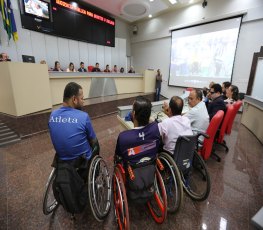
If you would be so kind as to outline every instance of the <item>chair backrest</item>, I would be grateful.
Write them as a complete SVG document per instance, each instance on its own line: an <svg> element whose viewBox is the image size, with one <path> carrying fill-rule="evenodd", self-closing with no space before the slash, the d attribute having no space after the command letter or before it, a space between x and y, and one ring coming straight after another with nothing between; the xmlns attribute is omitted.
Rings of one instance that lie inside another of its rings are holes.
<svg viewBox="0 0 263 230"><path fill-rule="evenodd" d="M239 110L242 104L242 102L243 101L239 100L237 101L233 104L234 110L231 115L229 119L225 133L229 135L231 134L233 123L237 113Z"/></svg>
<svg viewBox="0 0 263 230"><path fill-rule="evenodd" d="M194 89L192 87L188 87L189 88L185 88L187 89L185 90L190 92Z"/></svg>
<svg viewBox="0 0 263 230"><path fill-rule="evenodd" d="M216 138L216 142L219 143L223 143L224 139L224 137L227 127L229 120L234 111L234 106L230 104L227 107L226 113L223 119L221 127L220 127L218 136Z"/></svg>
<svg viewBox="0 0 263 230"><path fill-rule="evenodd" d="M91 66L88 66L88 72L92 72L93 68L95 67Z"/></svg>
<svg viewBox="0 0 263 230"><path fill-rule="evenodd" d="M206 134L209 135L209 138L204 140L202 148L201 147L200 152L204 160L206 160L210 157L212 150L215 136L220 125L222 121L224 116L224 112L223 110L219 110L213 117L207 129Z"/></svg>
<svg viewBox="0 0 263 230"><path fill-rule="evenodd" d="M189 135L187 136L179 136L177 140L173 156L176 163L179 169L184 173L190 168L193 158L195 149L196 149L198 140L197 135Z"/></svg>

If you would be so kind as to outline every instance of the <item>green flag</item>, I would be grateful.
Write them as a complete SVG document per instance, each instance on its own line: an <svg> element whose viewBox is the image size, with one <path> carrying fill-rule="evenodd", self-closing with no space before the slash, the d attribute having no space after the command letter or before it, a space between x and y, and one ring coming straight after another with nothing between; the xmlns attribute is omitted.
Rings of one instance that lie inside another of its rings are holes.
<svg viewBox="0 0 263 230"><path fill-rule="evenodd" d="M18 36L16 27L15 20L13 12L11 5L11 1L9 0L0 0L0 8L3 21L3 24L6 31L8 35L8 40L10 40L13 35L13 40L16 41L18 40Z"/></svg>

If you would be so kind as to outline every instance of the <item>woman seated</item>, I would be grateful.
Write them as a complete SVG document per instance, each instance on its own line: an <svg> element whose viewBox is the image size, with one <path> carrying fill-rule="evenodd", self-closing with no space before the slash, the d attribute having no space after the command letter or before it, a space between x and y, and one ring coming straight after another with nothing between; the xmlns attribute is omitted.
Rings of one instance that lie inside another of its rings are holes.
<svg viewBox="0 0 263 230"><path fill-rule="evenodd" d="M60 63L57 61L55 61L55 65L52 71L56 71L60 72L64 71L61 69Z"/></svg>
<svg viewBox="0 0 263 230"><path fill-rule="evenodd" d="M124 68L122 66L120 69L120 73L124 73Z"/></svg>
<svg viewBox="0 0 263 230"><path fill-rule="evenodd" d="M104 71L105 72L111 72L109 68L109 65L107 63L106 68Z"/></svg>
<svg viewBox="0 0 263 230"><path fill-rule="evenodd" d="M131 66L129 71L127 72L130 73L135 73L134 67L132 66Z"/></svg>
<svg viewBox="0 0 263 230"><path fill-rule="evenodd" d="M75 67L74 69L74 65L71 61L69 65L69 66L66 71L69 72L76 72Z"/></svg>
<svg viewBox="0 0 263 230"><path fill-rule="evenodd" d="M233 85L232 85L226 89L226 95L227 99L223 101L227 104L232 104L238 100L238 98L239 90L237 86Z"/></svg>
<svg viewBox="0 0 263 230"><path fill-rule="evenodd" d="M223 82L222 85L222 94L225 101L227 98L226 94L226 90L231 86L231 82Z"/></svg>

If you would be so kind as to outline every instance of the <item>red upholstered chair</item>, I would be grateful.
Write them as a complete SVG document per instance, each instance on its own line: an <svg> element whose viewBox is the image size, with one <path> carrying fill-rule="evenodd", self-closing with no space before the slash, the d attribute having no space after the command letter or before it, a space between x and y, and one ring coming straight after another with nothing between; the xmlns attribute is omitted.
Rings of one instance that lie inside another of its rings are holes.
<svg viewBox="0 0 263 230"><path fill-rule="evenodd" d="M224 140L224 135L225 135L228 124L231 117L234 112L234 106L230 104L230 105L227 106L227 110L222 122L220 129L219 129L215 139L215 143L218 144L223 145L221 146L225 147L226 151L228 152L229 149L228 148L225 141Z"/></svg>
<svg viewBox="0 0 263 230"><path fill-rule="evenodd" d="M207 129L206 134L209 135L209 138L204 140L202 148L199 151L200 155L202 156L204 160L207 160L210 156L212 154L216 156L218 162L219 160L219 163L221 159L216 155L213 147L214 143L214 139L218 129L223 119L224 115L224 111L220 110L214 115L214 116L210 122L210 123Z"/></svg>
<svg viewBox="0 0 263 230"><path fill-rule="evenodd" d="M185 89L187 90L186 91L192 92L191 91L194 89L190 87L189 87Z"/></svg>
<svg viewBox="0 0 263 230"><path fill-rule="evenodd" d="M231 134L233 123L237 113L239 110L242 104L242 102L243 101L239 100L233 104L234 110L229 119L227 126L226 131L225 133L229 135Z"/></svg>
<svg viewBox="0 0 263 230"><path fill-rule="evenodd" d="M95 66L88 66L88 72L92 72L92 71L94 67Z"/></svg>

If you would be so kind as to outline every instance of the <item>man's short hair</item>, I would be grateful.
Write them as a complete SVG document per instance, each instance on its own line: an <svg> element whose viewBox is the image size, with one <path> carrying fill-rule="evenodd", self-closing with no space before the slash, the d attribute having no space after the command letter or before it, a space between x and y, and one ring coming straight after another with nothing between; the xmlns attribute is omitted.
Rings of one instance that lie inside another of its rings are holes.
<svg viewBox="0 0 263 230"><path fill-rule="evenodd" d="M227 81L222 83L223 84L225 88L229 88L231 84L232 83Z"/></svg>
<svg viewBox="0 0 263 230"><path fill-rule="evenodd" d="M80 62L80 65L84 64L84 62Z"/></svg>
<svg viewBox="0 0 263 230"><path fill-rule="evenodd" d="M222 88L220 84L215 84L210 88L213 88L215 93L216 93L220 92L218 93L222 94Z"/></svg>
<svg viewBox="0 0 263 230"><path fill-rule="evenodd" d="M74 82L71 82L67 84L64 90L63 101L63 102L67 102L72 96L78 96L80 88L81 89L83 88L78 84Z"/></svg>
<svg viewBox="0 0 263 230"><path fill-rule="evenodd" d="M150 100L142 96L137 96L133 105L133 110L135 113L135 117L138 122L139 127L140 126L144 126L148 124L149 122L150 117L151 113L152 104L151 104Z"/></svg>
<svg viewBox="0 0 263 230"><path fill-rule="evenodd" d="M181 115L183 108L184 104L182 98L181 98L177 96L173 96L170 101L169 104L170 110L171 108L172 114L173 116L177 115Z"/></svg>
<svg viewBox="0 0 263 230"><path fill-rule="evenodd" d="M197 99L202 100L203 96L202 91L199 89L193 89L194 92L195 90L196 97Z"/></svg>

